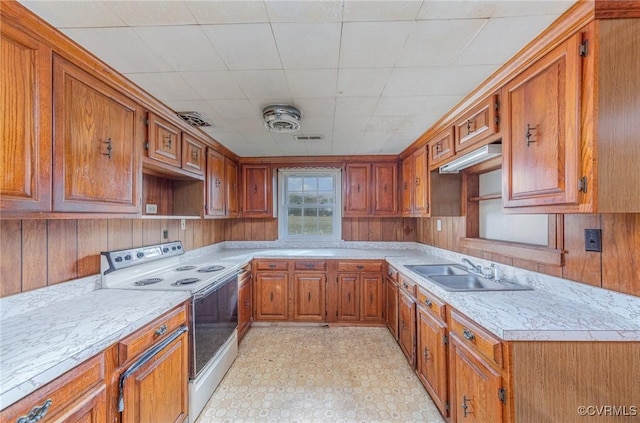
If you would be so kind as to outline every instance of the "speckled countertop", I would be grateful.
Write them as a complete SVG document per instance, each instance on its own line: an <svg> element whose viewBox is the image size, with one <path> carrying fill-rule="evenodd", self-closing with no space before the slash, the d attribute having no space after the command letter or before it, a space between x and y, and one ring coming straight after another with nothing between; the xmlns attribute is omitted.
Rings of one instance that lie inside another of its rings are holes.
<svg viewBox="0 0 640 423"><path fill-rule="evenodd" d="M308 248L298 245L288 249L277 243L228 243L206 247L182 256L183 263L211 262L212 257L230 269L242 266L254 258L306 258L385 259L399 271L504 340L609 341L640 341L640 298L630 296L504 266L505 278L536 288L530 291L476 292L448 292L404 266L410 264L435 264L459 262L461 255L413 243L339 243L323 248ZM75 288L70 284L78 295L69 297L69 292L59 291L57 300L48 288L0 300L0 410L27 395L187 299L189 294L184 292L120 290L115 289ZM29 302L42 302L46 297L49 303L38 308L29 307ZM473 258L485 267L489 262Z"/></svg>

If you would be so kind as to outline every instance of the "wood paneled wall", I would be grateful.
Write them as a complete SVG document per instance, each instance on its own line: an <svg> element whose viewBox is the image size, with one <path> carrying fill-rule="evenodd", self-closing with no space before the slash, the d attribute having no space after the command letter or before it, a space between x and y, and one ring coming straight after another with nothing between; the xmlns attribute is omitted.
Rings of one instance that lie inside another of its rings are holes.
<svg viewBox="0 0 640 423"><path fill-rule="evenodd" d="M604 288L633 295L640 296L640 214L574 214L563 216L563 225L559 226L559 248L564 250L562 267L546 265L532 261L514 259L505 255L472 250L461 247L457 241L461 237L465 237L465 217L419 218L417 224L417 241L426 244L489 260ZM588 252L584 250L584 229L602 229L602 252ZM436 231L436 222L441 219L442 231Z"/></svg>
<svg viewBox="0 0 640 423"><path fill-rule="evenodd" d="M81 220L0 220L0 296L5 296L99 273L101 251L121 249L176 240L181 240L187 251L225 240L225 220L186 220L186 230L180 230L180 220L150 219L84 219ZM162 239L164 229L168 230L168 239Z"/></svg>

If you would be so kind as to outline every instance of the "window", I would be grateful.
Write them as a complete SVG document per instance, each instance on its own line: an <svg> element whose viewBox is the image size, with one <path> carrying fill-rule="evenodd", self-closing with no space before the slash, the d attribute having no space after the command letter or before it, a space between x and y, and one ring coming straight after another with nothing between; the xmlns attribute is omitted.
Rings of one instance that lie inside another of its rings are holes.
<svg viewBox="0 0 640 423"><path fill-rule="evenodd" d="M279 239L294 240L341 240L341 181L339 169L285 169L279 171L278 183L279 200L278 198L279 210Z"/></svg>

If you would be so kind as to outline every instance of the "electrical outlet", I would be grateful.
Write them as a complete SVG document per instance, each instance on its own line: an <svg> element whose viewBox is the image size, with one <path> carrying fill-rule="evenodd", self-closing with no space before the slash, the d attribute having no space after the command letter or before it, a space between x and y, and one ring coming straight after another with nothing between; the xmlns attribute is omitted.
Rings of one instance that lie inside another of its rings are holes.
<svg viewBox="0 0 640 423"><path fill-rule="evenodd" d="M585 229L585 251L589 251L600 252L602 251L601 238L601 229Z"/></svg>
<svg viewBox="0 0 640 423"><path fill-rule="evenodd" d="M437 219L436 222L436 230L438 231L442 231L442 223L441 219Z"/></svg>
<svg viewBox="0 0 640 423"><path fill-rule="evenodd" d="M146 204L145 208L146 212L146 214L157 214L157 204Z"/></svg>
<svg viewBox="0 0 640 423"><path fill-rule="evenodd" d="M185 219L181 219L180 224L180 226L181 230L186 230L186 221Z"/></svg>
<svg viewBox="0 0 640 423"><path fill-rule="evenodd" d="M168 240L169 236L169 232L168 229L163 229L162 233L162 237L164 240Z"/></svg>

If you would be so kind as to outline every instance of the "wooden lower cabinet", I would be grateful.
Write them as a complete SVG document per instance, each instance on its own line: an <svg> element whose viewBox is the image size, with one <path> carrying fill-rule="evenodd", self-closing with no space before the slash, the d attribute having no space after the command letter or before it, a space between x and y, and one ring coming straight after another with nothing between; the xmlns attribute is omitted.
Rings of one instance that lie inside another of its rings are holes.
<svg viewBox="0 0 640 423"><path fill-rule="evenodd" d="M397 282L390 277L387 276L385 290L386 312L385 316L386 324L388 328L396 340L398 340L398 286Z"/></svg>
<svg viewBox="0 0 640 423"><path fill-rule="evenodd" d="M325 297L326 275L323 273L295 273L293 278L294 284L294 312L293 319L307 321L325 321Z"/></svg>
<svg viewBox="0 0 640 423"><path fill-rule="evenodd" d="M355 273L351 274L347 273L348 274L338 274L337 278L338 286L337 311L337 322L356 322L360 320L359 293L359 275Z"/></svg>
<svg viewBox="0 0 640 423"><path fill-rule="evenodd" d="M238 294L238 341L240 342L249 328L253 319L252 306L252 275L250 269L248 270L243 270L239 277Z"/></svg>
<svg viewBox="0 0 640 423"><path fill-rule="evenodd" d="M451 384L451 400L450 413L452 422L475 422L482 423L503 421L503 403L501 399L502 385L502 377L500 371L496 370L484 358L464 344L465 343L454 334L450 334L449 369Z"/></svg>
<svg viewBox="0 0 640 423"><path fill-rule="evenodd" d="M286 272L274 272L266 271L256 273L255 284L255 316L257 320L288 320L289 316L288 309L288 288L289 274Z"/></svg>
<svg viewBox="0 0 640 423"><path fill-rule="evenodd" d="M401 289L399 292L398 310L399 320L399 328L398 341L401 348L407 359L412 366L415 366L416 344L416 308L415 299L408 293Z"/></svg>
<svg viewBox="0 0 640 423"><path fill-rule="evenodd" d="M447 379L447 326L442 320L435 317L421 307L417 307L417 341L416 368L418 376L443 416L447 416L448 412Z"/></svg>
<svg viewBox="0 0 640 423"><path fill-rule="evenodd" d="M375 274L365 273L361 275L361 282L360 320L364 322L374 322L378 323L383 321L384 308L383 307L383 278L381 274Z"/></svg>

